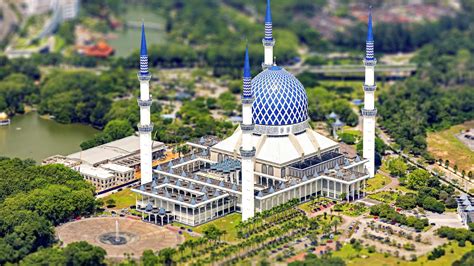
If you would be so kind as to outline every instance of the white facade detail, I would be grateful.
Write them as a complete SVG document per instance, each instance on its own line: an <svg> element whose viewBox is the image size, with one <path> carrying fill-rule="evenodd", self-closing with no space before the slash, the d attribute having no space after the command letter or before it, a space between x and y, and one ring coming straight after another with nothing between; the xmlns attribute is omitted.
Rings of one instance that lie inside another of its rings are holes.
<svg viewBox="0 0 474 266"><path fill-rule="evenodd" d="M152 137L151 137L153 126L150 120L150 113L151 98L149 92L149 77L144 79L142 75L140 78L140 99L139 103L140 107L140 122L139 126L140 140L140 155L141 161L140 165L141 171L141 183L144 184L148 183L152 181ZM150 104L146 104L149 102Z"/></svg>

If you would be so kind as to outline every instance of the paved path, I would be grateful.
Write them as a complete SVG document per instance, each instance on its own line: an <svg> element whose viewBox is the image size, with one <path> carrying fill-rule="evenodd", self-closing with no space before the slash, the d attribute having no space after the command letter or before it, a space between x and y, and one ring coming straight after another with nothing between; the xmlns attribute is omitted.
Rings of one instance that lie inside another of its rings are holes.
<svg viewBox="0 0 474 266"><path fill-rule="evenodd" d="M12 25L17 24L17 19L15 14L13 11L6 2L2 1L0 1L0 8L3 12L3 19L0 20L0 41L1 41L6 37L7 37L10 32L11 28L12 30Z"/></svg>

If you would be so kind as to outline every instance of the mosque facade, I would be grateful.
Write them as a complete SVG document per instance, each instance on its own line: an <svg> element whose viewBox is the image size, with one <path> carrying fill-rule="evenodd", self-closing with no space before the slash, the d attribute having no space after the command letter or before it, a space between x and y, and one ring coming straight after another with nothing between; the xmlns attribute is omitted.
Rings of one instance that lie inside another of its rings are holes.
<svg viewBox="0 0 474 266"><path fill-rule="evenodd" d="M263 71L251 78L248 47L245 52L242 100L242 122L231 136L221 141L211 137L204 137L194 142L187 143L191 148L191 153L183 157L157 167L141 181L141 185L131 190L137 193L136 210L141 212L145 220L159 224L175 221L192 226L199 225L234 212L242 212L242 220L250 219L258 212L265 211L294 199L303 202L319 196L337 200L353 201L365 197L366 182L372 175L374 152L371 142L375 137L375 130L368 130L375 126L375 119L373 103L362 110L364 118L364 127L371 122L364 130L364 158L347 158L341 151L338 143L314 131L309 124L308 101L304 86L297 78L274 62L273 51L276 41L273 37L270 1L268 0L265 21L265 34L262 40L265 55L262 65ZM366 66L365 99L372 100L375 89L373 73L375 63L373 55L373 42L370 17L367 47L372 49L368 51L364 61ZM140 59L141 65L147 69L140 69L139 79L144 82L140 75L148 76L146 51L142 51ZM149 109L142 108L143 123L149 123ZM144 131L144 145L148 144L149 136ZM149 158L142 158L146 163L141 165L148 167ZM146 90L145 95L141 100L149 100ZM142 39L142 49L146 44L146 40ZM144 152L141 156L147 156L148 152Z"/></svg>

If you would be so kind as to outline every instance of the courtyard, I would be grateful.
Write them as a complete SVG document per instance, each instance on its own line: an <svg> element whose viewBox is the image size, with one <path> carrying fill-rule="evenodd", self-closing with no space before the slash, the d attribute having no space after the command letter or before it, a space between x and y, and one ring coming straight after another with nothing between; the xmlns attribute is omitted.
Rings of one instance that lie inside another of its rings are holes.
<svg viewBox="0 0 474 266"><path fill-rule="evenodd" d="M160 227L152 224L129 218L107 217L99 217L80 220L67 223L57 227L56 232L58 238L64 246L74 242L85 241L93 245L99 246L106 250L108 257L112 259L122 259L127 257L127 254L134 258L139 258L145 250L149 250L158 251L164 248L175 247L184 241L184 237L177 232L170 230L165 227ZM124 240L120 243L112 243L116 238ZM81 235L76 233L81 231Z"/></svg>

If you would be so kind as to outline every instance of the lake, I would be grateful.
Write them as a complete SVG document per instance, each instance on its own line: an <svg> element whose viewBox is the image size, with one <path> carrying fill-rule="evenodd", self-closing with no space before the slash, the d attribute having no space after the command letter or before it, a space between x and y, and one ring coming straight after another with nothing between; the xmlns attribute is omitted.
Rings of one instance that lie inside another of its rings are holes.
<svg viewBox="0 0 474 266"><path fill-rule="evenodd" d="M87 125L75 124L61 124L51 120L41 118L36 112L31 112L23 115L17 115L12 118L12 123L8 126L0 126L0 156L13 157L17 157L23 159L29 158L33 159L39 163L45 158L56 154L67 155L76 152L80 150L80 143L91 138L99 131Z"/></svg>
<svg viewBox="0 0 474 266"><path fill-rule="evenodd" d="M147 42L148 45L164 43L166 37L165 26L165 19L153 12L141 6L134 5L132 8L130 5L127 9L124 20L129 23L136 23L141 24L142 18L145 23ZM129 26L121 30L112 32L118 37L107 41L111 46L115 48L115 55L119 57L125 57L131 54L140 48L141 35L141 31L140 27ZM147 23L154 27L146 27Z"/></svg>

